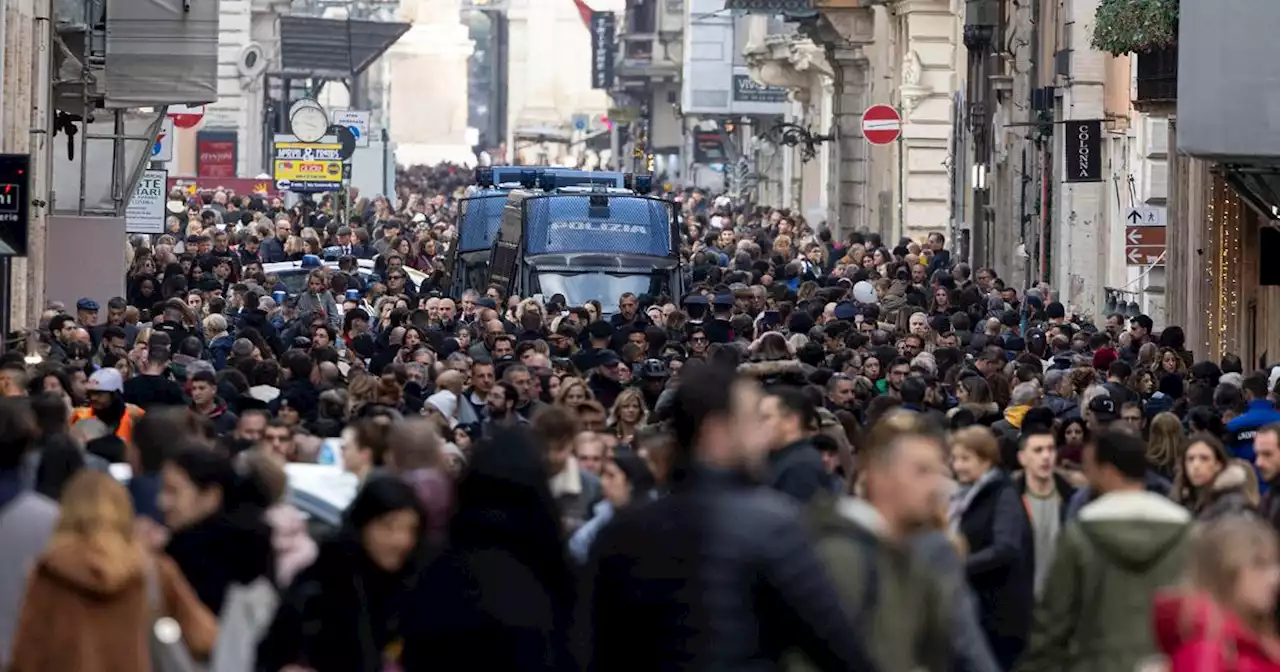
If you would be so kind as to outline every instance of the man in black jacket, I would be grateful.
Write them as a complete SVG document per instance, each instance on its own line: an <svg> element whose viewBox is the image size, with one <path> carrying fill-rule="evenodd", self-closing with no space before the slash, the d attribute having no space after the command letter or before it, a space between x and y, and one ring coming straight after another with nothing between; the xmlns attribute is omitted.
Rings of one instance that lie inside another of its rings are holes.
<svg viewBox="0 0 1280 672"><path fill-rule="evenodd" d="M818 493L831 491L831 479L823 464L821 455L809 438L819 425L816 407L797 389L789 387L771 388L760 405L760 417L767 431L772 449L768 457L768 476L766 481L771 488L791 497L801 504L806 504Z"/></svg>
<svg viewBox="0 0 1280 672"><path fill-rule="evenodd" d="M594 542L577 621L585 631L579 638L582 664L589 670L777 670L784 651L800 648L820 670L875 670L849 615L845 613L807 535L798 506L784 496L752 484L743 474L759 468L768 447L767 434L759 424L760 390L753 384L736 378L733 371L709 365L690 365L676 394L673 423L678 446L671 493L653 503L621 510Z"/></svg>

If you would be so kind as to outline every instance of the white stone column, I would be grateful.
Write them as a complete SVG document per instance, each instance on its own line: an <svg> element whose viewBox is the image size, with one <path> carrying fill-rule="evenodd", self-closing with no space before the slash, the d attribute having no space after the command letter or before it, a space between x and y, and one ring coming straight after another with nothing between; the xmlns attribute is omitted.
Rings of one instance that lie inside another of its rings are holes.
<svg viewBox="0 0 1280 672"><path fill-rule="evenodd" d="M1054 274L1052 282L1069 311L1097 316L1103 305L1107 232L1106 194L1107 182L1069 184L1059 181L1052 238ZM1063 89L1061 120L1102 119L1104 114L1104 55L1087 47L1071 51L1071 85ZM1067 44L1088 45L1098 0L1077 0L1070 4L1070 15L1064 18L1068 22L1064 29L1070 32ZM1065 144L1060 125L1054 139L1057 157L1065 156ZM1104 150L1102 161L1104 177L1108 174L1109 158ZM1062 159L1058 158L1055 171L1060 176Z"/></svg>
<svg viewBox="0 0 1280 672"><path fill-rule="evenodd" d="M467 117L467 61L474 48L467 26L461 22L459 0L406 0L401 13L414 25L389 51L392 75L390 133L397 145L396 162L403 165L449 161L461 163L473 161L471 148L466 141Z"/></svg>
<svg viewBox="0 0 1280 672"><path fill-rule="evenodd" d="M895 76L900 111L904 119L903 138L899 151L906 152L900 165L906 173L902 181L905 193L898 195L905 203L900 231L903 235L919 240L934 232L946 233L951 219L951 189L947 163L952 125L952 92L960 86L957 64L957 29L960 19L954 14L949 0L904 0L896 6L903 42Z"/></svg>
<svg viewBox="0 0 1280 672"><path fill-rule="evenodd" d="M863 137L861 126L862 114L867 107L870 82L868 57L864 50L874 41L874 12L869 8L829 10L821 18L818 25L819 37L827 47L828 60L834 72L833 118L838 136L831 149L828 222L837 238L842 238L852 231L874 225L870 220L870 204L873 197L869 192L868 178L870 147Z"/></svg>

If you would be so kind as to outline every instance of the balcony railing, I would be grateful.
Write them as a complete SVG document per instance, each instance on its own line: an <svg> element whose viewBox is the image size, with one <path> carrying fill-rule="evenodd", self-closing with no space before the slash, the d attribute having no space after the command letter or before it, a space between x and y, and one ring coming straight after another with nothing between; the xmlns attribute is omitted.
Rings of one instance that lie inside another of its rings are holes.
<svg viewBox="0 0 1280 672"><path fill-rule="evenodd" d="M1135 102L1144 103L1173 103L1177 101L1178 78L1178 47L1175 45L1150 52L1142 52L1137 55L1137 89Z"/></svg>

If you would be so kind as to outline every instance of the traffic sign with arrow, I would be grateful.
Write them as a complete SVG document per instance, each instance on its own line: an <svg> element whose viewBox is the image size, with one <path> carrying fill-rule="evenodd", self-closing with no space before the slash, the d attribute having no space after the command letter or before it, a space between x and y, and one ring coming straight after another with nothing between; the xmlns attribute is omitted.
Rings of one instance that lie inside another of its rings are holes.
<svg viewBox="0 0 1280 672"><path fill-rule="evenodd" d="M1132 208L1127 215L1125 221L1128 226L1133 226L1162 227L1166 226L1166 209L1162 207L1155 207L1146 206Z"/></svg>
<svg viewBox="0 0 1280 672"><path fill-rule="evenodd" d="M1128 265L1162 265L1166 254L1167 234L1167 227L1153 224L1133 224L1127 217L1125 236L1124 256Z"/></svg>

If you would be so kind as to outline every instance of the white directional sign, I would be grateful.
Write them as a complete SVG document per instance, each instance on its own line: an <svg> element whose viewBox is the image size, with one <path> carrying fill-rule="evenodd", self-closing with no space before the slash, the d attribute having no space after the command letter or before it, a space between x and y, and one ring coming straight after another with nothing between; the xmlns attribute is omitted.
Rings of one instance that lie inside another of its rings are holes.
<svg viewBox="0 0 1280 672"><path fill-rule="evenodd" d="M333 110L331 114L331 120L333 124L347 127L354 134L357 147L368 147L370 139L370 112L357 110Z"/></svg>
<svg viewBox="0 0 1280 672"><path fill-rule="evenodd" d="M1126 216L1125 222L1126 226L1160 226L1162 227L1167 225L1167 212L1166 208L1160 207L1143 206L1130 209Z"/></svg>

